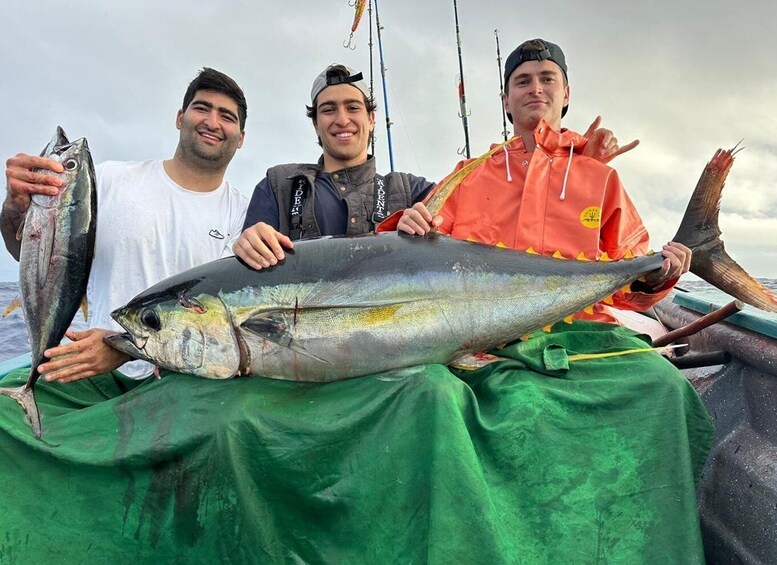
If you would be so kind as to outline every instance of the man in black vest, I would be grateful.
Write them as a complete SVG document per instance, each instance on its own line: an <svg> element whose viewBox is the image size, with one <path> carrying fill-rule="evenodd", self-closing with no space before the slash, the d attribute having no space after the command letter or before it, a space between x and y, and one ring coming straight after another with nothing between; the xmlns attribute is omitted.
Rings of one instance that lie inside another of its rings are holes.
<svg viewBox="0 0 777 565"><path fill-rule="evenodd" d="M329 65L314 81L311 93L311 104L306 113L312 120L323 154L316 164L283 164L268 169L266 176L256 187L249 206L242 235L233 247L235 254L256 269L273 265L284 257L283 248L292 248L292 240L325 235L358 235L372 231L377 224L393 212L404 209L423 199L434 185L424 178L405 173L393 172L384 177L376 173L374 156L367 154L375 123L375 106L362 75L343 65Z"/></svg>
<svg viewBox="0 0 777 565"><path fill-rule="evenodd" d="M311 92L311 106L307 107L307 114L312 120L323 153L317 164L292 163L271 167L255 189L248 209L242 234L233 247L234 254L256 269L270 267L284 258L283 248L292 249L294 240L325 235L360 235L374 230L375 226L394 212L408 208L425 198L434 185L424 178L401 172L390 173L384 177L376 173L374 156L367 154L375 123L375 106L362 75L343 65L333 63L315 78ZM598 127L601 120L597 117L584 135L589 140L581 154L606 162L636 146L638 140L620 148L611 131Z"/></svg>

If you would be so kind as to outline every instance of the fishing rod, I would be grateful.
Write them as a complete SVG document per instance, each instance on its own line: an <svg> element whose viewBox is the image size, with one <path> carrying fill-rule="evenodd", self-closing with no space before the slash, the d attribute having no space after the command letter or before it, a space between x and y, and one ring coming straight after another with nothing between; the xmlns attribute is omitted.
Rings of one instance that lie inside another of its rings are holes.
<svg viewBox="0 0 777 565"><path fill-rule="evenodd" d="M369 89L371 102L374 104L374 85L373 81L374 71L373 38L372 9L372 0L369 0L368 7L369 38L369 66L370 80ZM371 135L371 154L375 156L375 135Z"/></svg>
<svg viewBox="0 0 777 565"><path fill-rule="evenodd" d="M394 171L394 165L391 132L391 126L392 124L390 120L386 84L386 69L384 61L382 38L381 32L383 28L380 23L379 14L379 9L378 0L375 0L375 9L376 25L378 41L383 92L385 112L386 116L386 123L388 147L391 173Z"/></svg>
<svg viewBox="0 0 777 565"><path fill-rule="evenodd" d="M462 56L461 48L460 31L457 6L457 1L453 0L455 20L456 36L458 53L459 73L459 92L460 112L459 116L462 120L465 138L465 144L464 151L459 150L459 154L463 154L468 160L470 157L470 144L469 137L468 112L466 106L466 100Z"/></svg>
<svg viewBox="0 0 777 565"><path fill-rule="evenodd" d="M504 87L502 75L503 75L502 61L500 51L498 29L494 30L496 42L496 49L498 66L498 70L500 89L499 95L503 121L503 129L502 134L505 141L507 141L509 133L508 131L505 108L501 98L504 91Z"/></svg>

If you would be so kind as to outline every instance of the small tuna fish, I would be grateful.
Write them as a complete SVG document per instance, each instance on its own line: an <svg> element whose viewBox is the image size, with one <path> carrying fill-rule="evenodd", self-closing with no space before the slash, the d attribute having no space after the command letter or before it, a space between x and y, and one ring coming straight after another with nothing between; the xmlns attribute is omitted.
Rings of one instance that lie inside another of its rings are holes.
<svg viewBox="0 0 777 565"><path fill-rule="evenodd" d="M58 194L54 196L34 194L23 225L19 263L21 300L31 344L32 366L29 378L24 386L12 389L0 388L0 393L16 399L22 406L36 436L41 437L41 425L32 387L40 376L36 367L44 361L44 351L59 344L85 296L87 283L93 255L96 219L96 189L94 169L86 139L69 142L62 128L58 127L54 136L40 155L61 162L64 171L58 175L64 182ZM49 171L38 172L55 175Z"/></svg>
<svg viewBox="0 0 777 565"><path fill-rule="evenodd" d="M587 262L556 259L439 236L413 237L393 233L349 238L328 238L300 241L276 267L255 272L233 257L199 266L155 285L112 314L128 333L105 338L114 348L168 369L209 378L228 378L241 373L304 381L334 381L422 363L450 363L468 354L489 349L560 320L604 298L662 265L663 257L658 254L614 262ZM697 185L677 239L694 249L692 270L714 258L719 263L713 272L733 274L721 289L767 309L777 310L777 301L726 256L717 231L717 206L725 177L732 162L732 152L717 152Z"/></svg>

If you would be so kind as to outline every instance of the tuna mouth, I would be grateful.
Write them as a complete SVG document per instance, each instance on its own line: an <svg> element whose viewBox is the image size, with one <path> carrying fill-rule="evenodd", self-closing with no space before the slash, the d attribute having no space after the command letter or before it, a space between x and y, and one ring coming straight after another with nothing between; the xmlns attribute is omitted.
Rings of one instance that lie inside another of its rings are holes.
<svg viewBox="0 0 777 565"><path fill-rule="evenodd" d="M136 359L148 359L143 350L148 338L142 340L142 343L137 343L130 334L125 332L108 335L103 338L106 344L117 350L127 354Z"/></svg>

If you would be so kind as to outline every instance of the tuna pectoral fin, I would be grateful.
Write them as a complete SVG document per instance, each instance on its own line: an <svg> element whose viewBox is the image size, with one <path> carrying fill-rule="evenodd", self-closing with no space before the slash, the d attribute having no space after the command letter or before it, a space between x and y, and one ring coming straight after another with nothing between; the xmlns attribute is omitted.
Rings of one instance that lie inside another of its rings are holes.
<svg viewBox="0 0 777 565"><path fill-rule="evenodd" d="M496 362L503 361L510 361L511 359L483 352L479 352L477 353L465 354L451 362L449 366L453 368L468 371L474 371Z"/></svg>
<svg viewBox="0 0 777 565"><path fill-rule="evenodd" d="M38 288L43 289L46 285L49 269L51 265L51 259L57 235L56 230L57 222L53 222L48 228L41 231L41 238L39 244L39 251L37 257L38 261L37 280Z"/></svg>
<svg viewBox="0 0 777 565"><path fill-rule="evenodd" d="M16 388L0 388L0 394L14 398L22 407L37 440L41 438L41 430L40 417L34 397L33 388L24 385Z"/></svg>
<svg viewBox="0 0 777 565"><path fill-rule="evenodd" d="M287 328L286 319L283 315L271 316L264 315L250 318L240 324L241 328L259 337L291 350L302 355L315 359L320 362L331 365L332 362L322 358L308 351L294 340L292 335Z"/></svg>

